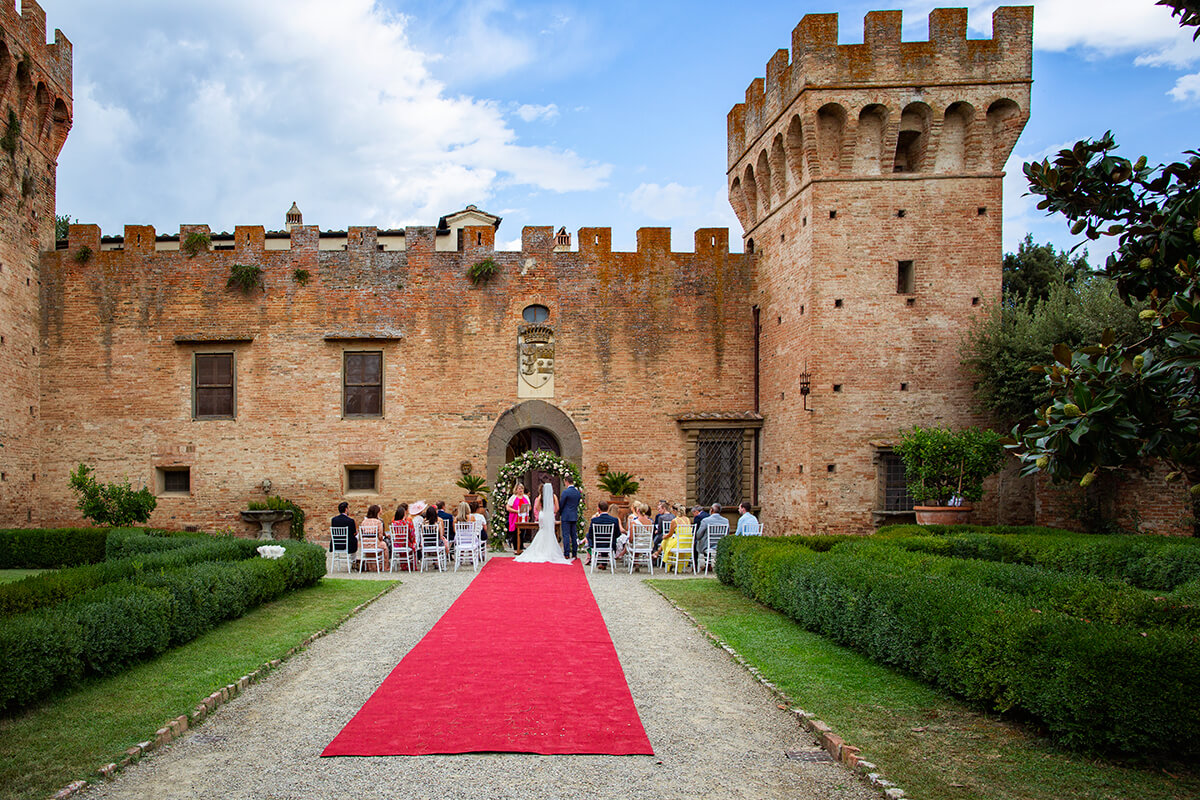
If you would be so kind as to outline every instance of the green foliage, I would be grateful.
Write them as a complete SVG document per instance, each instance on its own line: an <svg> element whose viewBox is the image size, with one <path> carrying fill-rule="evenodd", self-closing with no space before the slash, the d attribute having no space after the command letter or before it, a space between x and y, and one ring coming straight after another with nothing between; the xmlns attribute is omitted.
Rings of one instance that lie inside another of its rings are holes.
<svg viewBox="0 0 1200 800"><path fill-rule="evenodd" d="M485 477L472 474L465 474L456 483L457 486L463 489L468 493L473 494L487 493L487 482Z"/></svg>
<svg viewBox="0 0 1200 800"><path fill-rule="evenodd" d="M91 259L93 255L92 249L86 245L82 245L76 252L74 256L75 263L82 265L88 263Z"/></svg>
<svg viewBox="0 0 1200 800"><path fill-rule="evenodd" d="M601 489L607 492L614 497L625 497L635 495L640 487L639 482L635 481L629 473L610 471L600 477L598 483Z"/></svg>
<svg viewBox="0 0 1200 800"><path fill-rule="evenodd" d="M1093 238L1116 236L1117 247L1106 263L1106 274L1115 281L1123 299L1148 303L1140 315L1149 326L1143 339L1131 344L1106 331L1094 345L1077 349L1062 343L1053 350L1054 363L1041 368L1051 395L1036 425L1016 431L1025 475L1040 471L1059 481L1077 479L1082 487L1093 483L1101 470L1126 467L1145 468L1151 459L1159 459L1171 468L1170 478L1183 478L1192 489L1194 518L1200 506L1200 333L1200 153L1189 151L1187 161L1151 168L1143 156L1135 163L1114 154L1117 147L1110 131L1098 140L1083 140L1049 160L1024 165L1032 193L1043 196L1039 208L1063 214L1072 224L1072 232Z"/></svg>
<svg viewBox="0 0 1200 800"><path fill-rule="evenodd" d="M227 289L237 289L248 296L254 289L263 287L262 268L254 265L233 264L231 268L231 273L226 285Z"/></svg>
<svg viewBox="0 0 1200 800"><path fill-rule="evenodd" d="M0 138L0 150L7 152L10 156L14 156L21 136L21 124L18 116L13 108L9 107L8 112L7 123L5 127L4 133Z"/></svg>
<svg viewBox="0 0 1200 800"><path fill-rule="evenodd" d="M1042 245L1035 244L1030 233L1018 246L1017 253L1005 253L1002 271L1002 282L1005 305L1025 304L1047 299L1053 289L1074 287L1087 283L1092 274L1085 255L1072 256L1065 250L1059 251L1050 243Z"/></svg>
<svg viewBox="0 0 1200 800"><path fill-rule="evenodd" d="M310 273L308 270L301 268L296 268L292 275L294 282L301 286L306 286L310 279Z"/></svg>
<svg viewBox="0 0 1200 800"><path fill-rule="evenodd" d="M992 431L971 428L956 432L941 428L914 428L901 432L901 443L894 449L904 462L908 491L918 505L945 506L956 496L968 501L977 501L983 496L983 480L1001 469L1003 462L1003 451L1000 435Z"/></svg>
<svg viewBox="0 0 1200 800"><path fill-rule="evenodd" d="M121 483L98 483L93 475L94 469L81 463L69 477L69 485L80 497L77 506L84 517L101 526L122 527L147 521L157 504L155 496L144 485L140 490L134 491L127 479Z"/></svg>
<svg viewBox="0 0 1200 800"><path fill-rule="evenodd" d="M65 240L69 238L69 229L72 222L70 215L59 215L55 214L55 236L56 240Z"/></svg>
<svg viewBox="0 0 1200 800"><path fill-rule="evenodd" d="M293 539L303 541L305 537L305 514L301 507L292 501L277 495L269 496L265 501L253 501L248 504L248 510L266 510L291 511L293 515L290 523L290 534Z"/></svg>
<svg viewBox="0 0 1200 800"><path fill-rule="evenodd" d="M498 266L492 259L486 259L475 263L468 268L467 275L472 284L477 286L481 284L486 284L498 271Z"/></svg>
<svg viewBox="0 0 1200 800"><path fill-rule="evenodd" d="M1073 347L1098 340L1106 329L1113 329L1118 340L1132 341L1143 334L1144 326L1137 317L1142 304L1129 305L1120 298L1112 281L1101 276L1072 284L1057 282L1047 288L1045 297L1017 303L1004 302L993 307L988 315L976 318L965 341L962 354L964 363L972 370L976 379L976 397L990 412L1009 426L1030 416L1035 408L1044 407L1049 401L1050 391L1043 377L1030 369L1046 362L1056 344L1065 342Z"/></svg>
<svg viewBox="0 0 1200 800"><path fill-rule="evenodd" d="M923 552L909 552L888 542L868 540L840 543L824 554L791 543L753 537L726 537L718 547L718 577L795 619L801 625L967 699L1000 710L1033 715L1058 740L1071 748L1129 753L1168 753L1188 758L1200 753L1200 651L1195 646L1194 611L1175 617L1135 589L1120 583L1021 565L952 558ZM1189 583L1178 591L1200 592Z"/></svg>
<svg viewBox="0 0 1200 800"><path fill-rule="evenodd" d="M22 529L0 530L0 569L49 569L97 563L104 560L108 528L80 528L76 529Z"/></svg>
<svg viewBox="0 0 1200 800"><path fill-rule="evenodd" d="M316 545L287 541L281 543L287 552L280 559L246 558L235 561L213 561L195 556L214 553L205 543L194 540L191 547L144 555L144 564L128 559L119 571L124 578L95 584L66 602L7 619L0 627L0 712L20 708L60 687L69 686L86 674L112 675L171 646L187 642L226 619L232 619L291 590L316 583L325 573L325 551ZM243 540L242 547L252 554L257 543Z"/></svg>
<svg viewBox="0 0 1200 800"><path fill-rule="evenodd" d="M211 243L211 237L208 233L201 231L190 231L184 237L181 243L180 249L187 254L189 258L193 258L201 252L207 251Z"/></svg>

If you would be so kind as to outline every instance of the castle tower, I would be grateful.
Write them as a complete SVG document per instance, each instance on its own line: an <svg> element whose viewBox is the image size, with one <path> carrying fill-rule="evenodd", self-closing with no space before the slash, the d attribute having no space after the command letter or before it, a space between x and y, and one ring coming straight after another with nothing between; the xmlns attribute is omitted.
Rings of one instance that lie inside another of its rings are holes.
<svg viewBox="0 0 1200 800"><path fill-rule="evenodd" d="M39 292L50 288L41 286L38 252L55 247L56 161L72 123L72 46L59 30L52 45L46 43L46 14L34 0L23 0L19 15L12 0L1 0L0 5L0 520L33 521L39 502Z"/></svg>
<svg viewBox="0 0 1200 800"><path fill-rule="evenodd" d="M969 325L1001 291L1003 167L1028 117L1031 79L1032 7L1002 7L994 13L991 40L968 40L966 9L936 9L929 16L929 42L902 42L900 11L871 12L866 16L864 44L838 45L837 14L806 15L792 33L792 51L779 50L728 116L728 180L730 201L744 228L745 248L758 253L760 405L764 419L760 466L762 515L773 532L864 532L889 519L896 479L891 451L900 430L916 424L958 427L987 422L974 415L970 379L960 364L960 340ZM811 375L811 393L801 395L801 374ZM993 518L995 509L984 508L979 519Z"/></svg>
<svg viewBox="0 0 1200 800"><path fill-rule="evenodd" d="M291 231L295 228L303 225L303 221L302 214L295 201L286 213L285 218L285 230Z"/></svg>

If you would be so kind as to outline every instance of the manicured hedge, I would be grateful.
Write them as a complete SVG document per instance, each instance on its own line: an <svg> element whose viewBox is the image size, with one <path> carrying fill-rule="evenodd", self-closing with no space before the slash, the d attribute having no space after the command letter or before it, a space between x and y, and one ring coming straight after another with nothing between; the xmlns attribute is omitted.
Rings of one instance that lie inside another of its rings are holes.
<svg viewBox="0 0 1200 800"><path fill-rule="evenodd" d="M104 560L108 528L73 528L69 529L20 529L0 530L0 569L51 569L97 563Z"/></svg>
<svg viewBox="0 0 1200 800"><path fill-rule="evenodd" d="M242 616L250 610L289 591L315 583L325 574L325 552L318 545L284 540L285 555L278 559L254 558L235 562L227 560L185 564L172 569L139 572L132 580L104 585L79 594L69 602L10 618L0 625L0 712L18 709L88 674L115 674L170 647L187 642L225 620Z"/></svg>
<svg viewBox="0 0 1200 800"><path fill-rule="evenodd" d="M998 563L956 561L935 555L908 552L879 541L844 542L823 553L791 543L748 537L726 537L719 546L717 576L815 631L959 695L999 710L1028 713L1042 722L1053 736L1072 747L1120 752L1165 752L1188 758L1200 755L1200 641L1194 631L1159 627L1143 629L1083 618L1054 610L1049 596L1032 605L1038 591L1067 585L1050 582L1026 589L1020 580L1046 570ZM1055 576L1088 591L1108 591L1112 585L1082 576Z"/></svg>
<svg viewBox="0 0 1200 800"><path fill-rule="evenodd" d="M103 585L133 578L139 574L172 569L207 561L235 561L257 556L256 548L261 542L231 537L180 537L188 546L156 552L144 552L130 557L31 576L19 581L0 585L0 618L51 606L74 598ZM140 534L145 539L161 539Z"/></svg>
<svg viewBox="0 0 1200 800"><path fill-rule="evenodd" d="M1028 564L1055 570L1123 580L1135 586L1167 592L1185 583L1200 579L1200 540L1153 536L1102 536L1066 533L1037 528L998 534L992 529L954 530L955 526L929 526L941 529L927 535L926 528L917 526L894 526L880 530L880 536L907 550L927 552L953 557Z"/></svg>
<svg viewBox="0 0 1200 800"><path fill-rule="evenodd" d="M213 535L202 533L180 533L159 531L151 529L128 528L111 530L106 542L105 559L111 561L145 554L162 552L192 547L200 542L213 540Z"/></svg>

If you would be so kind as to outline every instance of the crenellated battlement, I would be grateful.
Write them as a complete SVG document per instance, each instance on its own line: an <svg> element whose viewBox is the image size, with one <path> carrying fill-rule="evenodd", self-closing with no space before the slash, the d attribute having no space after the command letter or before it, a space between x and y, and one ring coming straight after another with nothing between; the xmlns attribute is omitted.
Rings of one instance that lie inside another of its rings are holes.
<svg viewBox="0 0 1200 800"><path fill-rule="evenodd" d="M31 148L53 161L61 150L71 126L73 81L72 72L73 49L69 40L57 29L53 43L46 43L46 12L33 0L23 0L19 14L12 0L0 0L0 114L7 118L10 110L16 114L21 124L22 140Z"/></svg>
<svg viewBox="0 0 1200 800"><path fill-rule="evenodd" d="M27 52L34 65L35 75L30 75L32 82L36 87L39 79L53 87L53 93L57 96L64 96L69 103L73 89L72 81L73 47L61 30L55 29L53 42L47 43L46 12L35 0L23 0L19 13L14 0L1 0L0 5L0 41L7 52L0 50L0 71L13 69ZM14 63L5 63L5 55Z"/></svg>
<svg viewBox="0 0 1200 800"><path fill-rule="evenodd" d="M353 226L345 231L322 231L317 226L297 225L289 231L268 231L262 226L236 226L233 233L212 233L208 224L182 224L177 234L158 235L153 225L125 225L121 235L103 235L99 226L92 224L71 224L68 239L58 241L58 250L75 252L84 247L95 253L119 251L144 255L182 250L190 235L198 234L206 240L208 252L230 251L243 258L271 251L376 251L438 252L476 258L495 252L495 228L491 226L466 226L458 231L457 247L447 250L434 247L439 229L432 226L411 226L401 229L382 229L372 226ZM659 256L672 254L672 228L644 227L637 230L637 249L631 252L612 251L612 229L607 227L583 227L577 233L578 251L556 249L554 228L550 226L524 226L521 246L521 256L548 256L574 252L584 255L622 255ZM694 232L694 254L729 254L729 228L701 228Z"/></svg>
<svg viewBox="0 0 1200 800"><path fill-rule="evenodd" d="M929 13L929 41L901 41L902 11L872 11L864 19L864 42L860 44L838 44L838 13L807 14L792 32L791 59L787 50L779 49L766 64L766 77L753 80L746 90L745 101L734 106L728 114L729 162L731 168L751 144L806 89L860 89L898 87L924 87L963 84L1029 83L1032 66L1032 6L1000 7L994 12L992 39L967 39L967 9L939 8Z"/></svg>

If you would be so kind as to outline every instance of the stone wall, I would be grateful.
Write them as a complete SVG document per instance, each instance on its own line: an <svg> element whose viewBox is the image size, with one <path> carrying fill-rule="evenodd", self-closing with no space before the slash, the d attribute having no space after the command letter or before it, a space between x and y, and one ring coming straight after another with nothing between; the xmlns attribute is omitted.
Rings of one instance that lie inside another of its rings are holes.
<svg viewBox="0 0 1200 800"><path fill-rule="evenodd" d="M236 512L261 494L260 481L306 508L319 535L345 489L345 465L378 466L378 492L350 497L359 516L374 502L389 515L399 501L461 498L459 464L466 459L480 475L488 464L488 440L500 415L517 405L517 337L524 307L535 302L548 307L555 338L555 395L545 400L569 416L582 441L585 492L598 501L595 465L602 461L643 481L642 498L685 499L684 436L674 418L684 413L746 411L753 392L753 257L729 253L726 229L698 230L693 252L673 252L669 229L641 229L636 252L610 252L608 228L581 229L578 252L554 252L551 228L525 228L521 252L494 252L492 231L467 229L461 252L435 252L433 228L407 228L405 251L379 251L374 228L351 228L346 251L319 251L316 227L295 228L287 250L265 250L260 227L237 227L233 250L158 251L151 227L127 226L120 249L101 252L96 226L74 225L67 250L43 254L42 267L46 288L42 322L45 507L40 524L76 522L65 480L77 461L95 465L103 481L122 477L155 487L157 469L188 466L192 477L190 495L160 497L152 525L244 530ZM192 356L199 352L233 352L236 363L236 420L192 419ZM353 420L342 416L342 354L351 349L383 352L385 393L382 418ZM262 266L265 286L247 295L226 286L233 264ZM470 264L491 257L500 270L488 284L474 288L465 276ZM96 253L86 264L73 257L84 246ZM296 281L295 269L311 273L306 286Z"/></svg>
<svg viewBox="0 0 1200 800"><path fill-rule="evenodd" d="M41 452L39 382L41 355L37 326L40 283L38 252L54 248L56 160L71 125L71 44L56 30L54 44L46 44L45 12L32 0L24 0L20 15L11 0L0 1L0 524L27 524L38 512L45 475L39 466Z"/></svg>

